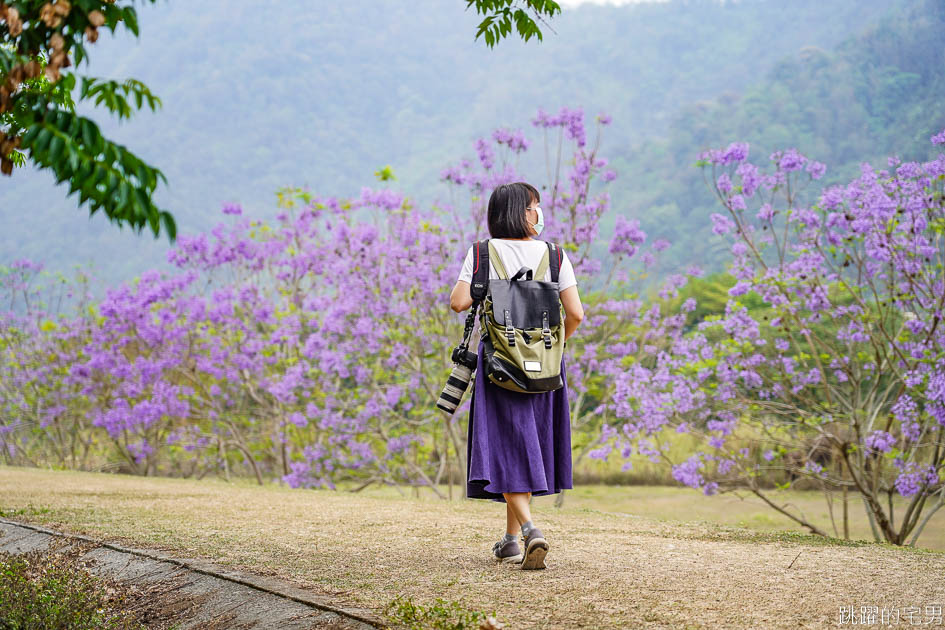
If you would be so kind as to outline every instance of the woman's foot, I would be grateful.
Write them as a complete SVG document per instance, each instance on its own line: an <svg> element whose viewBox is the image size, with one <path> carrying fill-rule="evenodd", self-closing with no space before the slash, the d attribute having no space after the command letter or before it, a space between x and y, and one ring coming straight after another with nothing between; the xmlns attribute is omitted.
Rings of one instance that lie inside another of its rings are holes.
<svg viewBox="0 0 945 630"><path fill-rule="evenodd" d="M533 527L529 531L524 542L525 549L524 551L521 569L525 570L540 569L546 568L544 561L545 556L549 549L549 545L538 528Z"/></svg>
<svg viewBox="0 0 945 630"><path fill-rule="evenodd" d="M505 563L520 563L524 558L517 540L508 541L500 540L493 546L493 556L496 562Z"/></svg>

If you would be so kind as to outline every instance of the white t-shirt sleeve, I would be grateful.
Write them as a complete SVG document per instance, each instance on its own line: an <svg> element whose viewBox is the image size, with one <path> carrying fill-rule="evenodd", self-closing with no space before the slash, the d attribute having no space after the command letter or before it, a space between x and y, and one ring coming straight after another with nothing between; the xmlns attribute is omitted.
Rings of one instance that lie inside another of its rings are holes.
<svg viewBox="0 0 945 630"><path fill-rule="evenodd" d="M559 293L568 288L577 284L576 278L572 264L567 255L566 251L562 247L561 249L562 259L559 271Z"/></svg>
<svg viewBox="0 0 945 630"><path fill-rule="evenodd" d="M457 281L463 281L471 284L473 273L473 246L471 245L468 250L465 257L462 268Z"/></svg>

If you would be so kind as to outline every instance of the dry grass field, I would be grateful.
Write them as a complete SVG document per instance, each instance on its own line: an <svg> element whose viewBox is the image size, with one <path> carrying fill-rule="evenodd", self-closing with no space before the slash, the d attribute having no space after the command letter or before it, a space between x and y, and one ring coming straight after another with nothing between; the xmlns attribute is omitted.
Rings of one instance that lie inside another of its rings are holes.
<svg viewBox="0 0 945 630"><path fill-rule="evenodd" d="M532 514L551 544L546 570L529 572L491 562L490 551L504 528L504 505L482 501L403 497L388 488L352 493L306 490L206 479L202 481L0 467L0 509L6 517L132 546L154 548L186 558L201 558L284 580L333 597L339 605L367 606L379 612L398 594L428 606L440 597L474 611L493 612L509 628L839 628L841 607L875 606L901 609L945 604L945 552L926 549L906 549L859 541L824 539L791 531L757 505L731 497L704 497L688 489L637 486L629 488L578 488L568 495L564 508L554 509L551 497L535 498ZM941 521L929 525L937 532L919 544L941 548ZM816 496L804 499L815 510Z"/></svg>

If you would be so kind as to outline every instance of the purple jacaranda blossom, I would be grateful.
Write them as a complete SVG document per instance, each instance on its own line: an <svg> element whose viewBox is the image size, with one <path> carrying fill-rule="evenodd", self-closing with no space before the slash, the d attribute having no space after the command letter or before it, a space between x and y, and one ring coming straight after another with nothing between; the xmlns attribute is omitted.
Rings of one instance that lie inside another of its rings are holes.
<svg viewBox="0 0 945 630"><path fill-rule="evenodd" d="M476 141L476 150L482 167L487 170L491 169L494 163L494 155L491 148L483 138Z"/></svg>
<svg viewBox="0 0 945 630"><path fill-rule="evenodd" d="M766 222L770 221L776 215L770 203L764 203L760 208L756 216L760 220Z"/></svg>
<svg viewBox="0 0 945 630"><path fill-rule="evenodd" d="M817 180L821 178L826 171L826 166L822 163L814 161L809 161L806 166L806 170L810 175L812 180Z"/></svg>
<svg viewBox="0 0 945 630"><path fill-rule="evenodd" d="M636 252L638 248L646 239L646 233L640 229L638 219L628 220L622 216L618 216L616 222L614 233L608 251L613 254L633 256Z"/></svg>
<svg viewBox="0 0 945 630"><path fill-rule="evenodd" d="M737 167L735 172L739 177L741 181L742 193L748 198L752 197L762 181L758 167L750 163L744 162Z"/></svg>
<svg viewBox="0 0 945 630"><path fill-rule="evenodd" d="M713 233L719 235L724 235L729 233L734 228L735 224L728 218L718 213L713 213L711 217L713 224Z"/></svg>
<svg viewBox="0 0 945 630"><path fill-rule="evenodd" d="M748 158L749 150L749 144L745 142L734 142L729 145L722 153L721 159L723 164L727 164L735 162L741 162Z"/></svg>
<svg viewBox="0 0 945 630"><path fill-rule="evenodd" d="M514 131L503 129L498 129L493 132L492 137L497 144L506 146L514 153L523 153L531 144L520 130ZM482 151L489 151L488 147L483 146ZM477 150L480 150L479 144L477 142Z"/></svg>
<svg viewBox="0 0 945 630"><path fill-rule="evenodd" d="M932 465L928 465L922 466L914 462L910 462L906 465L903 465L900 459L899 467L901 471L895 481L895 486L900 495L906 497L910 497L915 495L929 487L939 483L940 479L939 474Z"/></svg>
<svg viewBox="0 0 945 630"><path fill-rule="evenodd" d="M806 157L801 155L794 147L783 151L777 151L771 155L770 159L775 162L782 171L789 172L801 169L808 161Z"/></svg>
<svg viewBox="0 0 945 630"><path fill-rule="evenodd" d="M704 464L698 454L694 454L684 462L673 467L673 477L678 481L688 486L695 488L700 488L705 484L705 480L700 471L703 470Z"/></svg>
<svg viewBox="0 0 945 630"><path fill-rule="evenodd" d="M868 435L864 440L864 445L868 448L878 452L887 453L895 444L896 440L894 436L885 431L877 430Z"/></svg>

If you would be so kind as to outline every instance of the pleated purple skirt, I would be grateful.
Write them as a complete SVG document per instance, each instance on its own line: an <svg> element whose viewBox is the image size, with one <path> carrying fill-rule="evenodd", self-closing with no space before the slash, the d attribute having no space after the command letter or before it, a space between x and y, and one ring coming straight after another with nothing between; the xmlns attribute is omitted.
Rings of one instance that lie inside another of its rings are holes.
<svg viewBox="0 0 945 630"><path fill-rule="evenodd" d="M565 386L557 390L538 394L514 392L497 386L481 374L476 374L470 406L467 434L467 497L496 500L505 503L503 492L530 492L537 496L553 494L572 487L572 473L570 417L564 359L560 369ZM478 351L478 366L483 364L484 346L480 339Z"/></svg>

